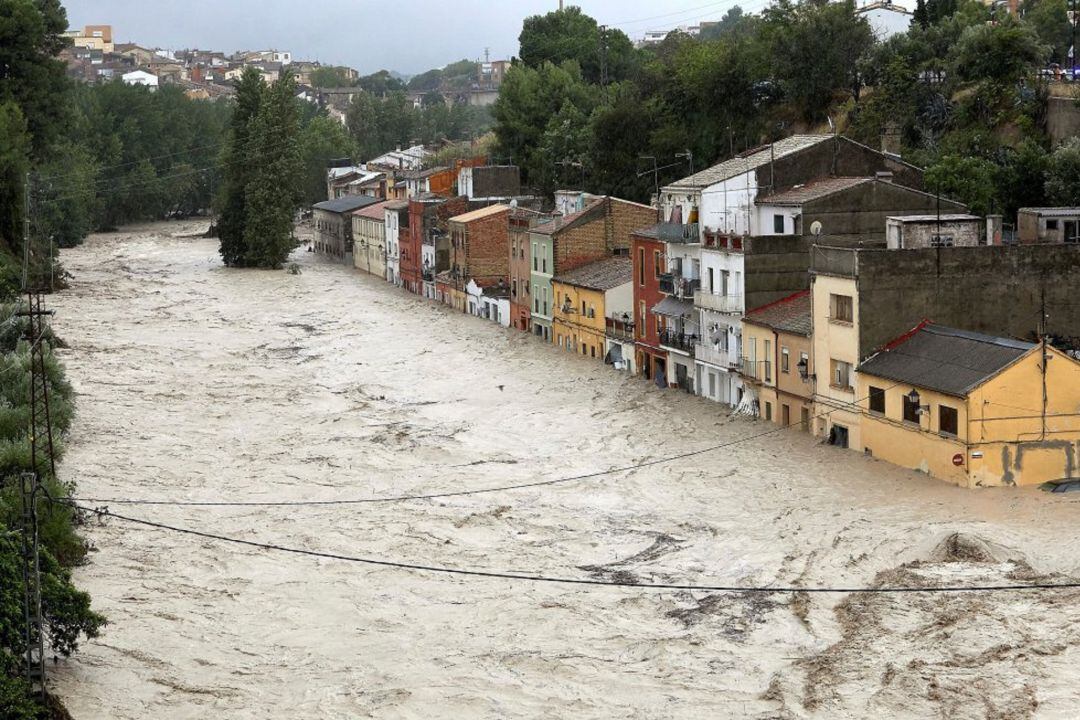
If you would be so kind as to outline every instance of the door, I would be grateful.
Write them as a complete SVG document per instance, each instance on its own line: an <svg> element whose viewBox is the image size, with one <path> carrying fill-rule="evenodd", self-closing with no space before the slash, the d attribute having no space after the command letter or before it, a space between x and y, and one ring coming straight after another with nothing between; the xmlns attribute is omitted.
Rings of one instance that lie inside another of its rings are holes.
<svg viewBox="0 0 1080 720"><path fill-rule="evenodd" d="M675 364L676 372L676 385L681 389L689 391L690 389L690 385L686 366L681 364Z"/></svg>
<svg viewBox="0 0 1080 720"><path fill-rule="evenodd" d="M786 427L791 424L790 411L790 406L786 404L782 404L782 410L781 415L782 425Z"/></svg>

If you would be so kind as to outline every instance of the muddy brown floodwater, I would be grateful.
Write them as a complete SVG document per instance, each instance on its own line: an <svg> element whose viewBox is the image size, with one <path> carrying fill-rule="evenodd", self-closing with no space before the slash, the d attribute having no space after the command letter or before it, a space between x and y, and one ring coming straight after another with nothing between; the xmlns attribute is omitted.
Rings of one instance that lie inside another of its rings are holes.
<svg viewBox="0 0 1080 720"><path fill-rule="evenodd" d="M944 595L738 595L559 585L417 573L266 551L109 520L86 528L95 550L75 575L110 621L102 637L52 668L51 684L77 718L866 718L1073 718L1080 707L1080 631L1074 617L1080 593L1070 590ZM728 418L719 406L653 386L486 322L451 312L309 253L295 253L303 273L224 270L212 241L187 237L202 227L180 222L99 235L63 255L72 287L50 299L79 406L62 473L78 483L82 497L188 500L298 500L356 498L481 488L587 473L683 453L762 432L764 424ZM835 586L972 584L1064 579L1078 572L1077 501L1024 489L962 490L786 431L698 457L579 482L494 494L400 503L292 508L110 507L136 517L251 540L326 552L460 568L697 584Z"/></svg>

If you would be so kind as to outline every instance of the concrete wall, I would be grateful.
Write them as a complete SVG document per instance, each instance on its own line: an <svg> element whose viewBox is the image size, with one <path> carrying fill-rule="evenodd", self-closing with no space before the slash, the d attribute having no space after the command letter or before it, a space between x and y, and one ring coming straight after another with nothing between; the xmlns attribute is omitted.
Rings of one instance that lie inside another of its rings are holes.
<svg viewBox="0 0 1080 720"><path fill-rule="evenodd" d="M1057 145L1070 138L1080 136L1080 110L1074 97L1050 97L1048 101L1047 116L1047 131L1051 139L1052 144Z"/></svg>
<svg viewBox="0 0 1080 720"><path fill-rule="evenodd" d="M812 224L819 220L824 228L819 243L834 246L885 246L887 217L933 214L939 209L937 197L892 183L876 181L857 185L845 191L804 204L799 233L809 237ZM943 198L940 202L941 213L967 213L967 208L961 204Z"/></svg>
<svg viewBox="0 0 1080 720"><path fill-rule="evenodd" d="M832 140L820 143L801 152L784 157L757 169L758 186L771 193L824 177L858 177L873 176L878 172L892 172L896 183L918 189L923 187L923 174L921 170L898 161L869 147L861 145L842 136L838 136Z"/></svg>
<svg viewBox="0 0 1080 720"><path fill-rule="evenodd" d="M966 248L940 248L902 251L866 250L858 251L859 360L926 319L944 325L1002 336L1033 339L1038 329L1041 297L1045 294L1050 334L1066 337L1080 337L1080 313L1075 312L1076 288L1080 287L1080 245L1015 245Z"/></svg>

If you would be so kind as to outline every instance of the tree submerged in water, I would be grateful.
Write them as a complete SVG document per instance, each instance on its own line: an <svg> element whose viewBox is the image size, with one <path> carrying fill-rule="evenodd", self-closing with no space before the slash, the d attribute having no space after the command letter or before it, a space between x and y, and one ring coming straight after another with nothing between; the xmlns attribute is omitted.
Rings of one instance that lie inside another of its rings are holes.
<svg viewBox="0 0 1080 720"><path fill-rule="evenodd" d="M301 183L303 166L300 150L300 113L295 96L296 82L288 72L268 87L256 70L249 68L244 74L238 87L237 104L231 126L230 138L223 157L225 180L221 198L221 217L218 228L221 243L220 250L224 263L231 267L281 268L296 245L292 231L294 213L302 201Z"/></svg>

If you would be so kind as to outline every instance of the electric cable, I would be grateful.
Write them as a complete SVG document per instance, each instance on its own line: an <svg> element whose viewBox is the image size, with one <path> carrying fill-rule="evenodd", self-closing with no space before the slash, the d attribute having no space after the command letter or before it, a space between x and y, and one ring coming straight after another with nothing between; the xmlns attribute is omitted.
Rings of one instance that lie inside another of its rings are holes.
<svg viewBox="0 0 1080 720"><path fill-rule="evenodd" d="M70 503L77 509L96 515L169 532L275 552L355 563L382 568L450 576L507 580L549 584L609 587L667 591L692 591L739 594L791 594L795 593L818 594L937 594L1076 589L1080 588L1080 581L1050 583L929 586L838 587L818 586L749 586L682 583L655 583L613 579L560 577L520 571L499 571L470 568L456 568L311 550L249 540L117 514L105 509L87 508Z"/></svg>

